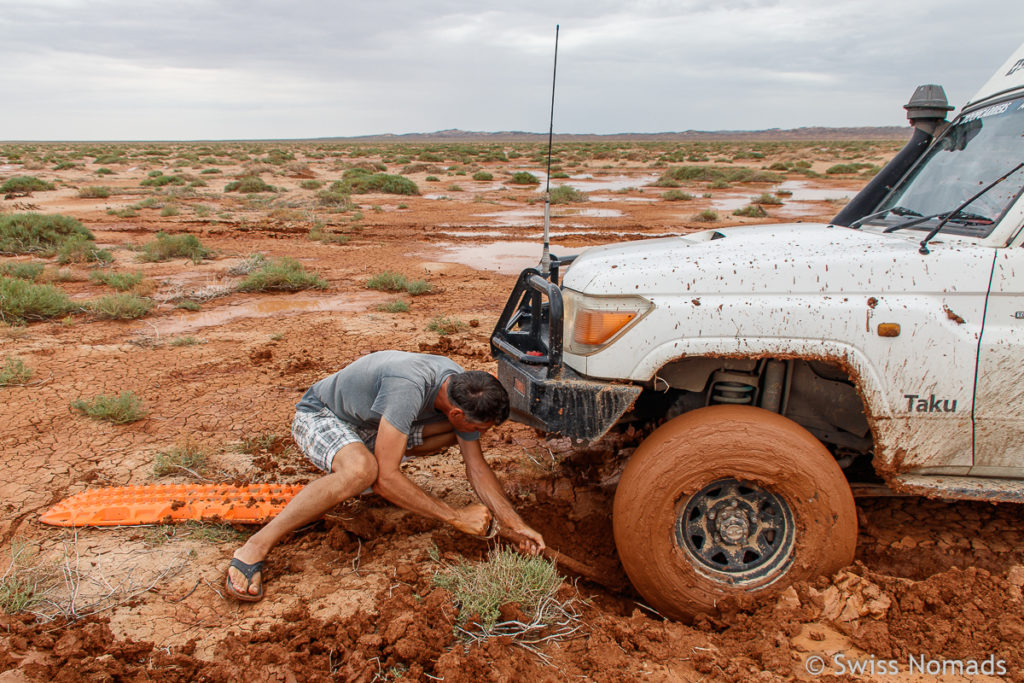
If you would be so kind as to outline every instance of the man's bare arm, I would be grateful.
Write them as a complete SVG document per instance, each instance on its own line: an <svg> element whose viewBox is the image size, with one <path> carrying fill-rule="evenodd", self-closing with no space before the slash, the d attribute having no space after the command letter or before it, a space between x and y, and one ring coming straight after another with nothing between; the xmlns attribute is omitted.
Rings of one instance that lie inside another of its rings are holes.
<svg viewBox="0 0 1024 683"><path fill-rule="evenodd" d="M479 441L468 441L458 438L458 442L465 461L467 476L473 488L481 500L494 514L500 526L502 535L516 543L522 552L532 555L538 555L545 547L543 537L524 522L509 501L502 486L483 457Z"/></svg>
<svg viewBox="0 0 1024 683"><path fill-rule="evenodd" d="M490 514L484 506L474 505L458 510L430 495L406 477L399 468L407 445L407 436L383 418L379 427L374 454L378 464L378 477L373 486L375 492L404 509L451 524L464 533L479 535L486 533L490 520Z"/></svg>

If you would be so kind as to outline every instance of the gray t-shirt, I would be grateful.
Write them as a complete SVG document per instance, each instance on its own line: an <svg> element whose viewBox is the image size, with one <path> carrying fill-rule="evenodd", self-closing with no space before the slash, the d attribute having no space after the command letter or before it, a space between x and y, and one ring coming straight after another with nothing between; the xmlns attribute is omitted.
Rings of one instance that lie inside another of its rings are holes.
<svg viewBox="0 0 1024 683"><path fill-rule="evenodd" d="M463 372L463 368L446 357L392 350L375 352L358 359L341 370L315 383L306 393L297 405L299 411L319 411L325 406L342 420L358 427L379 428L380 420L384 418L404 434L408 434L413 425L445 420L446 416L433 405L442 384L449 376ZM469 441L479 439L479 432L457 432L462 439Z"/></svg>

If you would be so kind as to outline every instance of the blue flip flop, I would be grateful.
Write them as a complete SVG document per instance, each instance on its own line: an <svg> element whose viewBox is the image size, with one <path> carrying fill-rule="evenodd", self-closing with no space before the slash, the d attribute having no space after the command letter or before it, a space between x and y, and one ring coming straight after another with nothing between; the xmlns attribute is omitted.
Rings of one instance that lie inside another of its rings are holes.
<svg viewBox="0 0 1024 683"><path fill-rule="evenodd" d="M241 592L234 588L229 575L226 575L225 582L225 589L230 595L238 600L248 602L256 602L262 599L264 595L263 587L262 574L259 592L254 595L247 592ZM229 568L233 567L243 574L249 583L256 572L262 572L264 562L260 561L250 564L244 562L237 558L232 558L229 564Z"/></svg>

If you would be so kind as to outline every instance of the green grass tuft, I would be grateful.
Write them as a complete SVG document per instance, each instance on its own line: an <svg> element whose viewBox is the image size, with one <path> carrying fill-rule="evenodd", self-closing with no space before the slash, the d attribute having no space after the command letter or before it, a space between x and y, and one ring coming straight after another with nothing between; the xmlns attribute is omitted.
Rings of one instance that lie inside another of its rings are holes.
<svg viewBox="0 0 1024 683"><path fill-rule="evenodd" d="M212 253L205 248L195 236L190 234L180 234L172 235L162 232L157 232L155 240L144 244L140 256L140 260L151 262L164 261L178 257L188 258L197 264Z"/></svg>
<svg viewBox="0 0 1024 683"><path fill-rule="evenodd" d="M139 285L143 279L143 273L139 271L132 273L95 270L90 273L90 279L94 282L106 285L118 291L127 291L132 289Z"/></svg>
<svg viewBox="0 0 1024 683"><path fill-rule="evenodd" d="M70 239L79 238L93 241L93 234L76 219L58 214L18 213L12 214L0 215L0 253L17 254L35 253L44 256L53 256L61 245Z"/></svg>
<svg viewBox="0 0 1024 683"><path fill-rule="evenodd" d="M401 313L408 312L410 308L409 303L401 299L397 299L380 304L376 307L378 311L390 313Z"/></svg>
<svg viewBox="0 0 1024 683"><path fill-rule="evenodd" d="M462 320L441 316L436 316L428 324L427 329L437 333L442 336L455 334L467 328L468 324Z"/></svg>
<svg viewBox="0 0 1024 683"><path fill-rule="evenodd" d="M154 457L153 474L157 477L179 474L190 471L195 474L202 475L206 472L208 464L208 453L206 449L190 441L186 441L183 445L177 445L164 452L159 453Z"/></svg>
<svg viewBox="0 0 1024 683"><path fill-rule="evenodd" d="M450 591L459 611L456 623L467 627L470 619L479 619L479 626L486 635L497 625L501 616L500 607L516 602L528 618L543 617L539 610L553 598L563 582L553 562L546 559L523 556L510 549L502 548L489 551L487 561L475 563L462 561L436 574L433 579L434 584Z"/></svg>
<svg viewBox="0 0 1024 683"><path fill-rule="evenodd" d="M576 203L588 201L588 196L584 193L570 186L559 186L550 190L550 203L555 204Z"/></svg>
<svg viewBox="0 0 1024 683"><path fill-rule="evenodd" d="M703 222L714 222L719 220L719 215L713 210L707 209L702 211L695 216L695 220Z"/></svg>
<svg viewBox="0 0 1024 683"><path fill-rule="evenodd" d="M662 194L662 198L668 201L688 201L694 199L694 195L687 192L675 189L672 189Z"/></svg>
<svg viewBox="0 0 1024 683"><path fill-rule="evenodd" d="M81 198L108 198L111 194L112 191L110 187L104 186L88 186L79 190L78 195Z"/></svg>
<svg viewBox="0 0 1024 683"><path fill-rule="evenodd" d="M31 281L35 281L43 272L44 268L43 264L33 262L17 261L0 264L0 275L4 275L15 278Z"/></svg>
<svg viewBox="0 0 1024 683"><path fill-rule="evenodd" d="M479 171L472 174L472 179L476 181L493 181L493 174L486 171Z"/></svg>
<svg viewBox="0 0 1024 683"><path fill-rule="evenodd" d="M137 319L147 314L153 308L153 302L150 298L141 297L137 294L122 292L101 297L87 303L88 309L95 315L104 319Z"/></svg>
<svg viewBox="0 0 1024 683"><path fill-rule="evenodd" d="M66 314L77 308L62 290L51 285L35 284L25 280L6 277L0 277L0 320L10 323L17 323L33 320L41 320Z"/></svg>
<svg viewBox="0 0 1024 683"><path fill-rule="evenodd" d="M4 387L24 384L31 378L34 373L32 369L25 365L23 360L9 355L0 369L0 387Z"/></svg>
<svg viewBox="0 0 1024 683"><path fill-rule="evenodd" d="M139 396L130 391L123 391L118 396L99 395L90 400L78 399L71 403L71 407L82 414L94 419L106 421L115 424L124 424L137 421L145 417L146 411Z"/></svg>
<svg viewBox="0 0 1024 683"><path fill-rule="evenodd" d="M539 184L540 182L538 178L530 172L524 171L520 171L513 174L509 182L512 184L522 184L526 185L533 184Z"/></svg>
<svg viewBox="0 0 1024 683"><path fill-rule="evenodd" d="M751 199L751 204L766 205L782 205L783 201L777 196L771 193L763 193L758 196Z"/></svg>
<svg viewBox="0 0 1024 683"><path fill-rule="evenodd" d="M345 171L341 180L334 183L331 187L333 191L337 191L354 194L363 194L375 192L402 195L420 195L419 190L416 184L410 179L397 175L380 172L374 173L362 168L353 168Z"/></svg>
<svg viewBox="0 0 1024 683"><path fill-rule="evenodd" d="M257 176L245 176L226 185L224 189L225 192L257 193L264 192L276 192L275 188L267 183Z"/></svg>
<svg viewBox="0 0 1024 683"><path fill-rule="evenodd" d="M249 292L272 291L294 291L308 289L327 289L329 285L319 274L306 272L303 266L296 260L285 257L280 259L272 259L243 279L236 289L240 291Z"/></svg>
<svg viewBox="0 0 1024 683"><path fill-rule="evenodd" d="M733 211L733 215L747 217L758 218L766 217L768 215L766 210L759 204L751 204L747 206Z"/></svg>
<svg viewBox="0 0 1024 683"><path fill-rule="evenodd" d="M62 243L57 250L57 262L63 265L70 263L113 263L113 254L108 250L98 248L93 241L81 236L73 236Z"/></svg>
<svg viewBox="0 0 1024 683"><path fill-rule="evenodd" d="M160 172L155 172L158 174L148 178L140 183L142 186L155 187L162 187L168 185L186 185L186 180L182 176L176 175L164 175Z"/></svg>
<svg viewBox="0 0 1024 683"><path fill-rule="evenodd" d="M396 292L403 291L415 296L427 293L432 290L432 286L424 280L408 280L405 276L395 272L385 271L386 272L376 274L369 279L366 284L367 288L383 291Z"/></svg>
<svg viewBox="0 0 1024 683"><path fill-rule="evenodd" d="M0 187L0 194L6 194L25 195L35 191L46 191L55 189L53 184L42 180L33 176L15 176L4 182Z"/></svg>

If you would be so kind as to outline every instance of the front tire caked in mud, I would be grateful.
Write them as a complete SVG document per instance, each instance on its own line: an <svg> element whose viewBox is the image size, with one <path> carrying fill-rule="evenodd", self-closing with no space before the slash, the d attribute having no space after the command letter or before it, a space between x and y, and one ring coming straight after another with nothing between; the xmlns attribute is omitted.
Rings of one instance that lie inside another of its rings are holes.
<svg viewBox="0 0 1024 683"><path fill-rule="evenodd" d="M662 425L645 440L630 459L620 481L613 507L614 536L622 564L635 588L662 614L675 618L715 612L722 598L744 594L768 596L795 582L833 572L853 562L857 533L856 509L849 485L831 454L815 437L791 420L763 409L745 406L713 406L686 413Z"/></svg>

